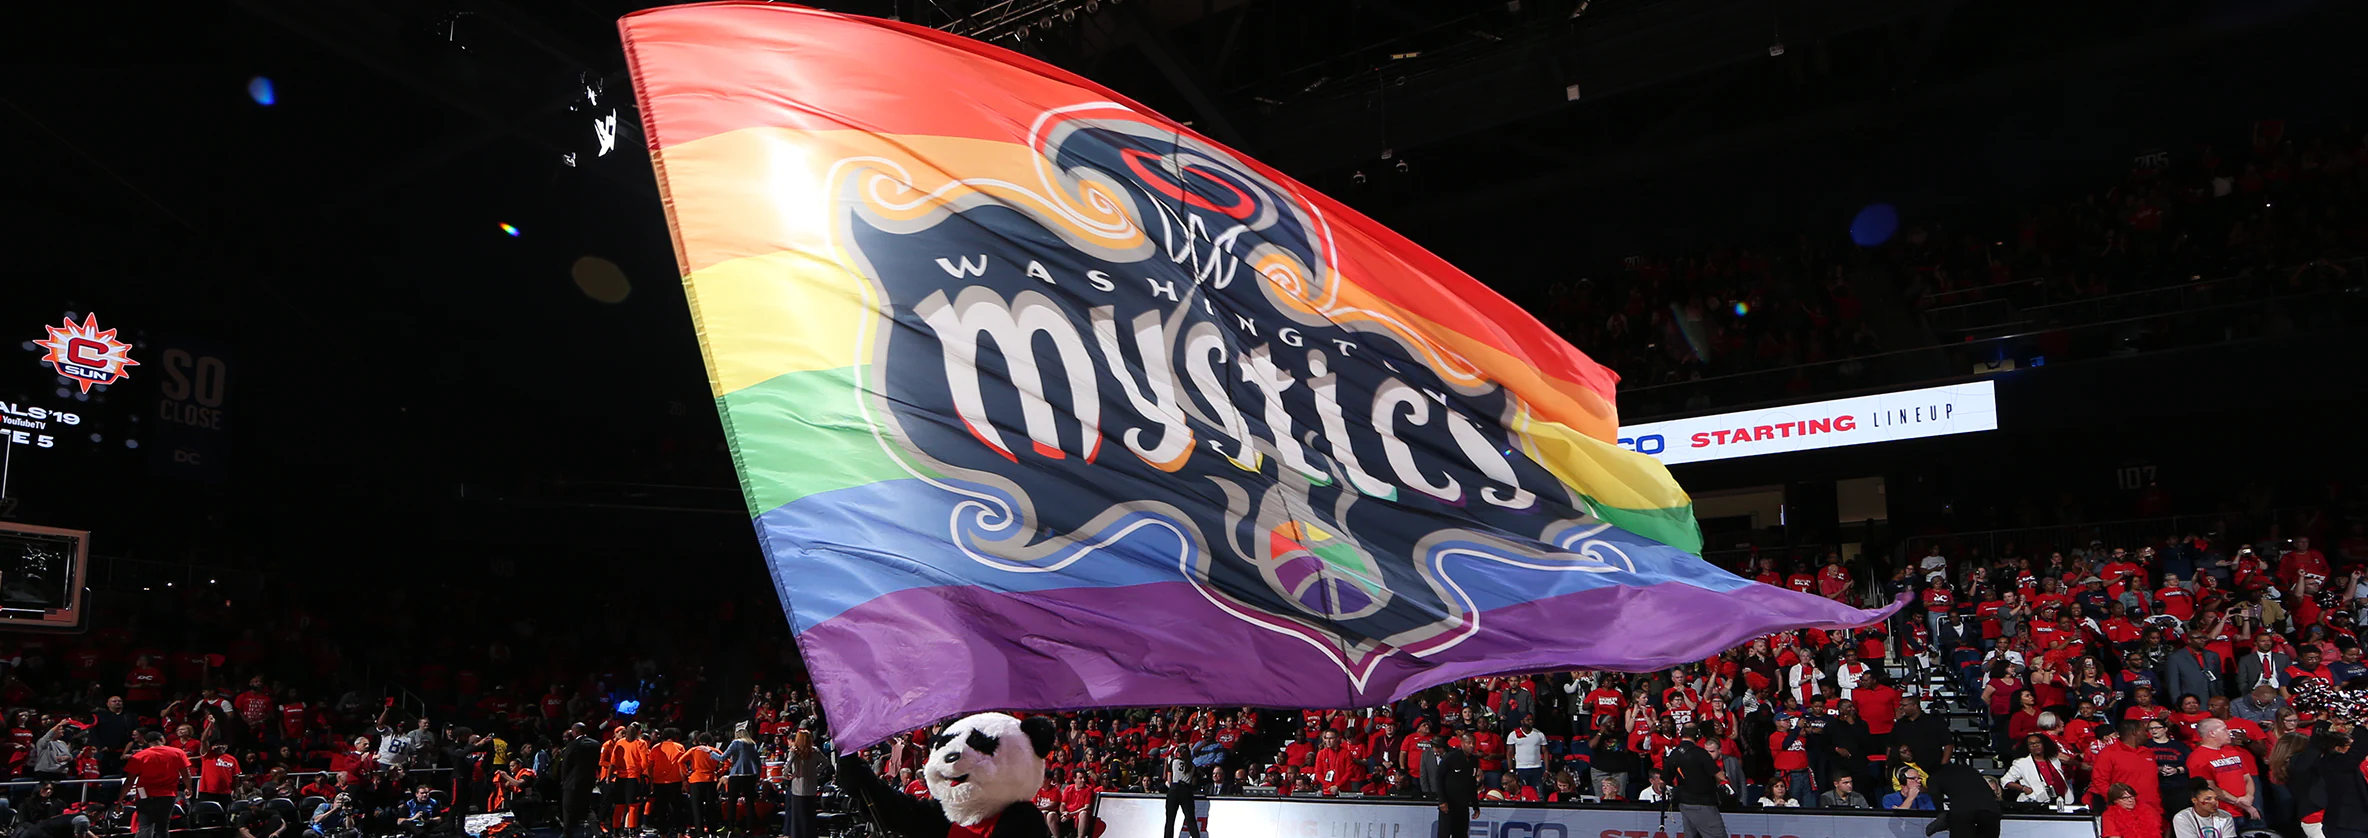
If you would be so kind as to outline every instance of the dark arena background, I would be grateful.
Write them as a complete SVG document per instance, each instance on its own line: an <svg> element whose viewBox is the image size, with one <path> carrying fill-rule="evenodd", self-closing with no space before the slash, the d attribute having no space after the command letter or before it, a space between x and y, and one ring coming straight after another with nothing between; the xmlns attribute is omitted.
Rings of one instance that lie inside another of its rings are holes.
<svg viewBox="0 0 2368 838"><path fill-rule="evenodd" d="M1063 714L1048 828L1129 837L1160 832L1130 792L1163 792L1172 753L1203 756L1204 816L1283 834L1429 836L1436 807L1385 804L1439 793L1417 774L1449 736L1475 737L1486 797L1475 830L1506 838L1648 829L1665 720L1718 721L1730 743L1737 832L1851 837L1904 830L1876 814L1756 815L1759 799L1817 801L1846 776L1877 807L1905 783L1846 750L1890 736L1892 765L1949 757L2016 784L2037 776L2024 733L2045 737L2074 785L2052 797L2008 785L2009 832L2149 836L2189 803L2185 756L2164 756L2154 820L2135 826L2039 805L2108 792L2110 722L2170 718L2161 751L2245 750L2255 797L2243 825L2301 836L2313 789L2287 772L2291 679L2242 668L2257 643L2305 675L2362 676L2352 572L2368 566L2368 459L2358 438L2368 396L2368 5L2320 0L2100 0L850 0L818 6L946 29L1011 47L1102 83L1369 215L1495 288L1617 373L1627 444L1671 461L1720 567L1869 605L1914 596L1883 631L1799 633L1670 675L1539 674L1462 683L1384 708L1094 710ZM677 269L614 21L649 4L616 0L199 0L10 9L0 101L0 440L0 703L11 822L38 825L86 799L102 835L131 829L125 779L152 728L199 760L174 831L303 821L347 791L352 830L392 835L414 779L444 807L429 830L482 832L496 811L555 835L566 722L719 735L748 721L768 762L818 714L743 506ZM1789 407L1942 387L1994 414L1995 429L1921 437L1906 414L1865 445L1756 448L1749 428L1849 406ZM610 833L859 832L857 808L831 791L814 825L783 815L788 785L767 776L748 800L600 811ZM135 366L71 378L47 344L109 331ZM2223 661L2208 677L2170 652L2192 631ZM866 754L891 778L920 759L901 739ZM1787 752L1788 716L1806 710L1812 759ZM1827 713L1845 686L1880 729ZM1892 722L1903 691L1927 713ZM2026 686L2053 726L2017 709ZM1571 614L1570 632L1622 632ZM1356 798L1356 810L1281 801ZM1220 815L1233 794L1266 809ZM391 735L416 752L387 763Z"/></svg>

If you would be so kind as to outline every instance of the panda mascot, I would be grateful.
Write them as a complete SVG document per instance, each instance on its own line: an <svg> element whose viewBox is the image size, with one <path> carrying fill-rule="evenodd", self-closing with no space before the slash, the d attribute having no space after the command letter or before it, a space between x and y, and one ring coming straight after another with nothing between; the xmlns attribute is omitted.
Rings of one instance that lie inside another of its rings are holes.
<svg viewBox="0 0 2368 838"><path fill-rule="evenodd" d="M1000 713L983 713L962 718L928 741L928 754L920 771L934 802L913 799L883 782L867 762L852 756L840 756L836 773L841 789L865 803L883 833L894 838L1049 838L1045 824L1033 801L1045 779L1045 755L1054 747L1055 725L1043 716L1022 720Z"/></svg>

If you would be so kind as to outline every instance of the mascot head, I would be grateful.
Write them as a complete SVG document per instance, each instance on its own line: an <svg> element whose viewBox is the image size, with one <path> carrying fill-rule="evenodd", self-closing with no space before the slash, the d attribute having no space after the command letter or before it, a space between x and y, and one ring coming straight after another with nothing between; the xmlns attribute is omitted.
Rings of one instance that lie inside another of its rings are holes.
<svg viewBox="0 0 2368 838"><path fill-rule="evenodd" d="M1050 718L1036 717L1024 721L1002 713L982 713L957 720L928 742L929 752L922 774L932 797L939 801L948 820L969 827L1000 813L1012 803L1030 801L1044 782L1045 755L1054 745L1055 730Z"/></svg>

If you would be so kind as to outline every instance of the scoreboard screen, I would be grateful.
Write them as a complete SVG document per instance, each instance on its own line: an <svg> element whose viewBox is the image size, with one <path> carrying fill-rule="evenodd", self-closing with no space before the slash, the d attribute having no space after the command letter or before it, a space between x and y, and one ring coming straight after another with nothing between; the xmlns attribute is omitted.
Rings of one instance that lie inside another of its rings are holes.
<svg viewBox="0 0 2368 838"><path fill-rule="evenodd" d="M70 632L82 630L85 620L84 606L88 557L88 531L51 528L0 521L0 630Z"/></svg>

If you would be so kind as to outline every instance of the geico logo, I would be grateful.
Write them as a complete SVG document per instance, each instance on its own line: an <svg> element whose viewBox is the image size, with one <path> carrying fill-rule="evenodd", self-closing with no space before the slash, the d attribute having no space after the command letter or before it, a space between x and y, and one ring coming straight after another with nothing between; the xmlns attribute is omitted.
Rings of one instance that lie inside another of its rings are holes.
<svg viewBox="0 0 2368 838"><path fill-rule="evenodd" d="M1630 438L1622 438L1617 440L1617 444L1623 448L1638 453L1649 455L1660 454L1666 447L1664 435L1652 434Z"/></svg>
<svg viewBox="0 0 2368 838"><path fill-rule="evenodd" d="M1495 821L1474 819L1470 824L1472 835L1487 838L1569 838L1566 825L1550 822Z"/></svg>

